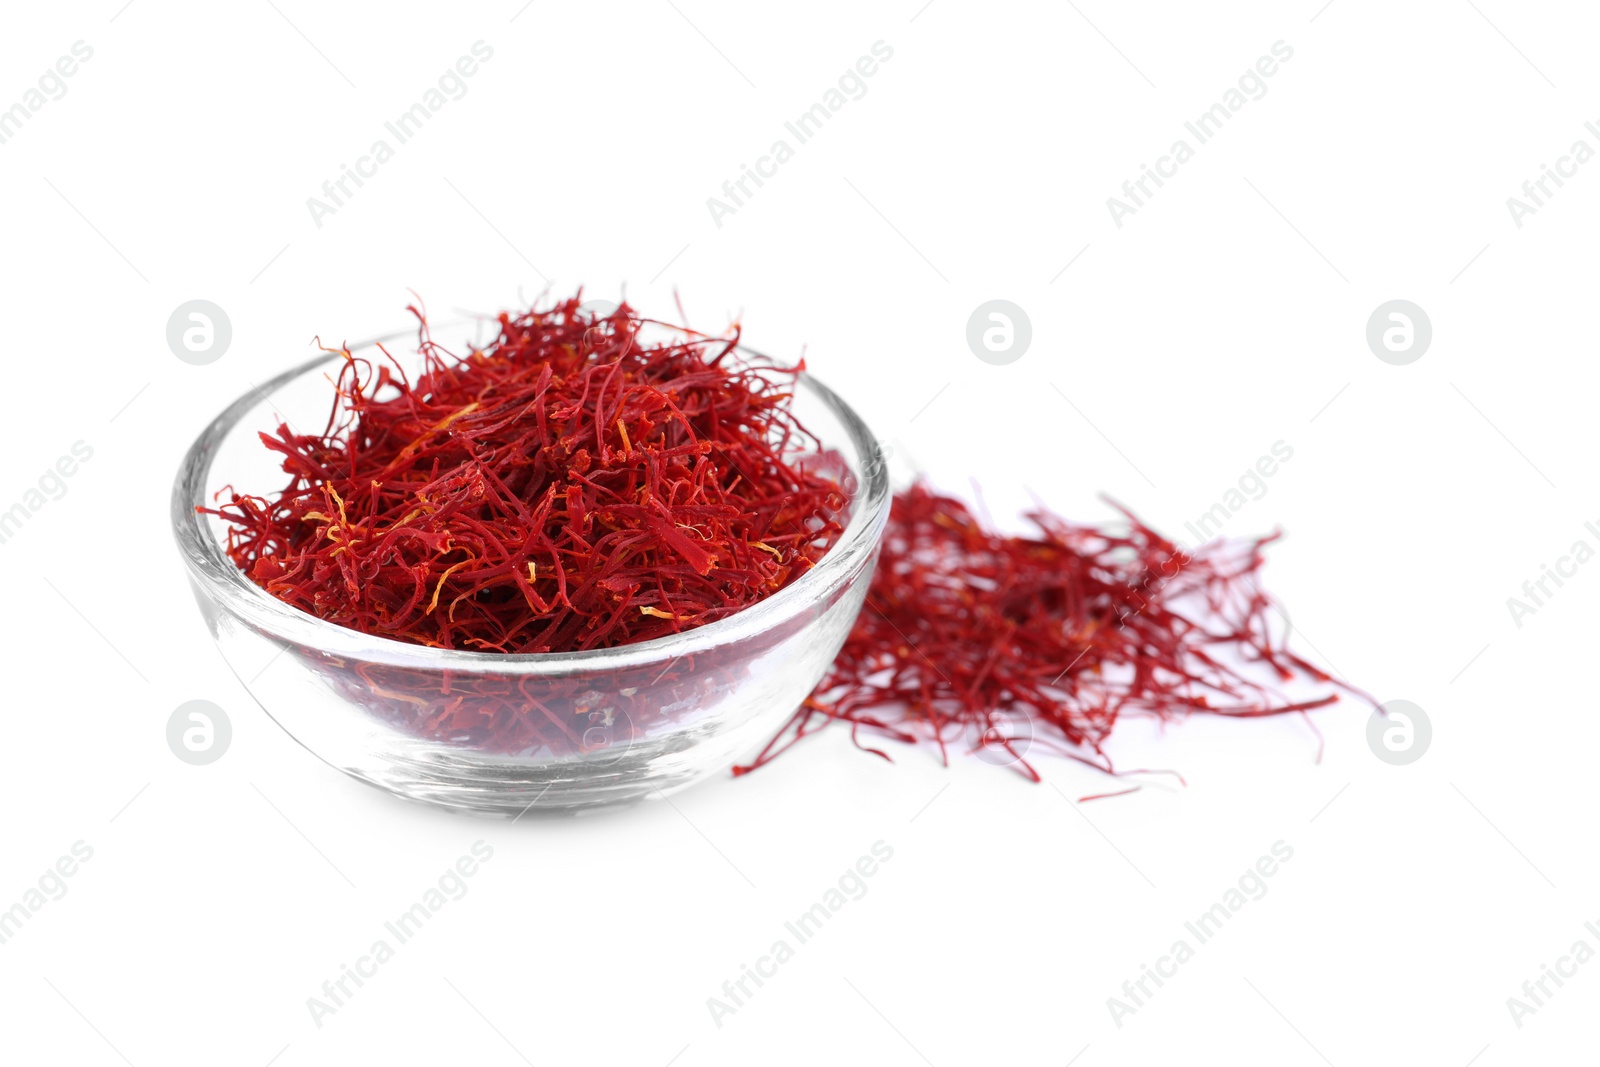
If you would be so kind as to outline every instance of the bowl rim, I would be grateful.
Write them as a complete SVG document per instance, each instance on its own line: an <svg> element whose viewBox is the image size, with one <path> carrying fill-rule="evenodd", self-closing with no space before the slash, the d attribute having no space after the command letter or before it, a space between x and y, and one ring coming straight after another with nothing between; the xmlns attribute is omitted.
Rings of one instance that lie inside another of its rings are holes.
<svg viewBox="0 0 1600 1067"><path fill-rule="evenodd" d="M286 647L296 645L364 661L411 668L557 677L673 661L752 638L799 616L851 582L873 560L888 517L892 497L886 461L875 436L848 403L808 372L797 374L795 388L814 395L840 423L862 462L852 470L859 483L851 518L835 544L815 567L776 593L729 616L679 634L603 649L557 653L507 653L439 649L357 631L316 617L275 598L249 580L229 558L196 505L210 505L211 468L218 446L236 430L245 416L287 384L343 357L335 350L300 362L235 399L201 431L185 452L173 485L170 514L174 535L196 592L257 631ZM347 347L353 353L416 335L415 329L393 331ZM458 319L429 326L435 332L496 322L488 317ZM756 349L740 344L741 354L773 362Z"/></svg>

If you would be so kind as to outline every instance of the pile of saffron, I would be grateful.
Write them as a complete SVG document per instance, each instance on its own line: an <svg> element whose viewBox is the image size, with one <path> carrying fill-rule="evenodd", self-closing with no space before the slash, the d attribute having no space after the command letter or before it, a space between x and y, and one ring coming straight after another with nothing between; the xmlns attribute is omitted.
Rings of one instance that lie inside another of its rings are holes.
<svg viewBox="0 0 1600 1067"><path fill-rule="evenodd" d="M268 593L318 618L361 632L443 649L507 653L550 653L598 649L663 637L725 617L780 590L814 565L840 531L848 493L828 455L790 414L790 390L800 369L765 364L739 348L738 327L719 338L678 331L656 343L640 343L641 320L625 305L597 318L574 296L545 310L499 315L499 337L458 357L434 342L418 308L422 370L413 382L393 359L375 364L343 350L329 423L317 434L282 425L259 437L281 460L290 482L273 498L235 493L214 512L229 524L229 557Z"/></svg>
<svg viewBox="0 0 1600 1067"><path fill-rule="evenodd" d="M418 308L420 370L412 380L396 359L364 360L341 348L329 422L315 434L282 424L259 439L280 458L289 483L272 497L219 492L229 558L268 593L314 616L356 631L446 650L546 654L606 648L665 637L730 616L790 585L818 562L843 531L857 484L847 465L792 416L792 388L798 374L742 350L737 326L717 337L639 318L626 304L598 317L580 305L581 293L547 309L500 314L497 338L457 356L434 342ZM1173 718L1195 713L1246 718L1312 711L1356 691L1288 649L1275 604L1257 582L1271 536L1181 549L1127 512L1112 526L1078 525L1040 508L1027 516L1036 532L1016 537L987 528L960 501L917 483L896 495L865 605L827 677L741 775L832 723L847 724L858 746L889 759L863 736L969 751L1040 780L1027 754L1048 751L1116 774L1103 745L1124 715ZM293 648L346 696L378 718L422 738L498 753L590 753L620 732L649 735L738 682L742 666L706 653L585 678L426 670L341 659L317 648ZM1282 691L1292 683L1320 685L1320 696L1295 700Z"/></svg>
<svg viewBox="0 0 1600 1067"><path fill-rule="evenodd" d="M1026 754L1052 752L1116 774L1102 746L1123 715L1151 715L1164 720L1195 712L1245 718L1310 711L1338 700L1336 692L1298 701L1283 697L1277 686L1297 682L1352 689L1287 649L1275 604L1257 583L1265 548L1278 534L1241 542L1216 541L1187 552L1126 512L1115 528L1074 524L1042 508L1028 514L1035 536L1010 536L988 529L961 502L918 483L896 496L867 601L828 676L760 754L735 774L759 768L801 739L834 722L849 724L858 745L887 759L887 753L862 743L861 734L936 745L945 759L952 744L1040 780Z"/></svg>

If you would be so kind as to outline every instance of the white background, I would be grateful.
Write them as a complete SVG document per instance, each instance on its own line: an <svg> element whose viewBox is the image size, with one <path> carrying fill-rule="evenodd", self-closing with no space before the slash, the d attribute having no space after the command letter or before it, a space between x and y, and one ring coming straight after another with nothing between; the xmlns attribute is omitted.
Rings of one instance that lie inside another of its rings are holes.
<svg viewBox="0 0 1600 1067"><path fill-rule="evenodd" d="M826 3L772 10L715 0L351 5L106 1L8 7L0 40L0 107L10 106L79 39L94 55L0 152L5 373L2 511L80 439L94 455L0 552L8 646L1 909L81 839L94 855L0 952L1 1043L7 1061L156 1064L397 1062L711 1064L761 1062L1434 1064L1572 1062L1591 1046L1600 964L1586 965L1518 1028L1505 1002L1600 920L1591 777L1599 730L1588 676L1600 566L1587 565L1517 627L1505 603L1600 520L1592 485L1594 243L1600 163L1584 168L1519 229L1505 202L1600 119L1594 15L1580 5L1348 0L1210 5ZM165 511L180 452L216 410L328 339L357 339L404 326L412 288L436 315L513 306L548 282L669 314L677 290L694 323L716 329L738 314L757 348L806 358L896 449L948 489L980 480L992 513L1012 517L1033 492L1076 519L1108 519L1104 491L1178 536L1280 439L1295 453L1225 532L1286 531L1265 576L1293 614L1299 648L1386 699L1414 700L1432 717L1433 747L1405 768L1375 759L1355 701L1316 713L1327 754L1300 719L1123 726L1109 749L1121 765L1178 768L1189 782L1077 806L1109 782L1079 765L1045 760L1043 786L981 762L900 749L891 767L828 733L746 779L715 778L661 806L568 821L483 822L406 805L329 770L272 725L214 651L187 589ZM305 1005L480 838L495 850L469 889L319 1028ZM880 838L895 854L827 928L719 1028L705 1005ZM1280 839L1295 850L1268 888L1119 1028L1106 1003ZM480 38L495 52L455 99L319 229L305 205ZM1136 214L1115 226L1105 203L1281 39L1294 58ZM881 39L894 56L745 206L716 226L705 204ZM175 359L163 336L172 309L199 297L224 307L235 331L226 356L202 368ZM163 738L173 708L198 697L228 710L233 747L207 768L181 764ZM980 363L963 340L968 314L994 297L1027 309L1034 341L1011 366ZM1380 363L1363 338L1373 308L1401 297L1431 316L1433 346L1409 367Z"/></svg>

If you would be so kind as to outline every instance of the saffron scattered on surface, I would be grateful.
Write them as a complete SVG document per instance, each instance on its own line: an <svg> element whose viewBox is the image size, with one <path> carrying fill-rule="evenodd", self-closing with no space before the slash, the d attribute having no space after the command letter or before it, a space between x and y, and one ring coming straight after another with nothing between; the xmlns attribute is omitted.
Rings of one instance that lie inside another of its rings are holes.
<svg viewBox="0 0 1600 1067"><path fill-rule="evenodd" d="M1187 552L1126 512L1116 528L1079 525L1041 508L1029 513L1033 536L1009 536L985 527L962 502L919 483L897 494L866 603L830 673L766 748L735 774L753 770L830 723L847 723L858 745L889 759L869 738L935 745L947 761L949 750L972 751L1040 780L1027 755L1051 752L1117 774L1102 746L1124 715L1149 715L1165 720L1197 713L1243 718L1305 712L1336 702L1335 687L1357 692L1289 650L1276 606L1258 583L1265 548L1278 534L1241 542L1215 541ZM1325 692L1299 701L1281 696L1280 687L1299 682L1319 685Z"/></svg>

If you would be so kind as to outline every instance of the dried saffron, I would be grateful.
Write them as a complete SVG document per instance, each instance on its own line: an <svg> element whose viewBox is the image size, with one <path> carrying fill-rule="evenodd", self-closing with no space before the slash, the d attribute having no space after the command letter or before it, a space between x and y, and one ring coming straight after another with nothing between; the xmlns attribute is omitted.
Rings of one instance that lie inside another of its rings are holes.
<svg viewBox="0 0 1600 1067"><path fill-rule="evenodd" d="M733 615L792 583L820 560L843 531L855 485L847 466L792 416L790 387L802 367L782 368L740 349L738 327L716 337L643 319L625 305L598 317L583 310L579 294L548 309L500 315L498 337L457 357L432 339L425 314L416 307L421 368L412 379L397 359L374 363L341 348L333 408L321 433L303 434L284 424L259 439L280 458L289 483L272 497L230 493L211 513L226 523L228 557L269 595L348 629L443 650L544 654L607 648L668 636ZM1125 529L1074 524L1041 508L1028 515L1037 533L1012 537L984 527L961 502L918 484L896 496L865 606L828 675L741 775L833 722L846 722L861 748L864 735L974 749L1040 780L1025 754L1035 746L1116 774L1103 747L1122 715L1251 717L1308 712L1339 699L1329 686L1355 691L1289 650L1269 625L1274 603L1256 584L1270 537L1183 550L1124 510ZM351 702L416 737L499 754L586 754L673 724L739 683L742 666L706 653L585 676L549 677L345 661L319 648L289 649ZM1321 696L1294 701L1273 687L1301 681L1323 685ZM793 634L779 629L764 637L774 647Z"/></svg>
<svg viewBox="0 0 1600 1067"><path fill-rule="evenodd" d="M1259 675L1279 684L1300 680L1348 687L1287 649L1268 624L1274 604L1256 583L1265 547L1277 534L1242 543L1214 542L1187 553L1125 511L1126 531L1077 525L1040 508L1028 514L1037 536L1007 536L984 527L961 502L918 484L896 496L867 602L829 674L785 726L741 774L764 764L802 738L833 722L848 723L860 747L862 731L901 742L931 741L947 759L949 744L967 744L1040 779L1023 754L1035 746L1116 774L1102 746L1123 714L1147 714L1166 719L1192 712L1245 718L1308 711L1336 701L1336 693L1296 702L1278 695Z"/></svg>
<svg viewBox="0 0 1600 1067"><path fill-rule="evenodd" d="M841 530L848 492L816 441L790 414L788 389L803 366L786 370L738 351L739 329L717 338L680 330L658 343L640 341L641 320L625 304L602 318L584 312L577 295L546 310L501 315L495 341L456 357L431 338L426 318L416 307L422 370L413 382L395 359L375 365L344 350L333 410L322 433L304 435L283 424L260 440L280 456L290 482L272 498L235 493L213 512L229 524L227 553L261 588L292 606L349 629L438 648L511 653L546 653L599 649L666 636L725 617L783 588L814 565Z"/></svg>

